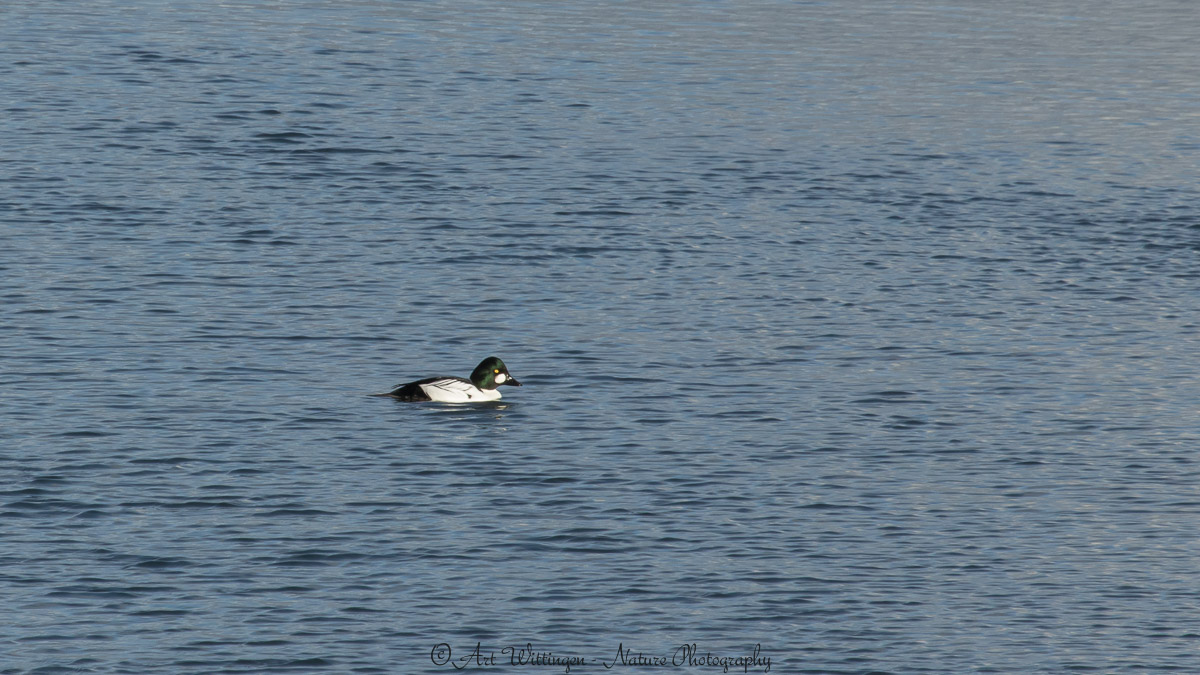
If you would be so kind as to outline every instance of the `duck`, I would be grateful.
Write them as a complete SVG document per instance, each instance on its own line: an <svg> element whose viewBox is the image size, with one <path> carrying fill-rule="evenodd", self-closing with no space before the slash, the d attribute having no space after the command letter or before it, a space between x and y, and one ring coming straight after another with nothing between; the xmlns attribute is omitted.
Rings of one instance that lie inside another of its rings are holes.
<svg viewBox="0 0 1200 675"><path fill-rule="evenodd" d="M395 386L390 392L376 395L381 396L389 396L405 402L425 402L470 403L494 401L503 398L497 388L503 385L522 386L520 382L510 374L502 360L495 356L489 356L479 363L471 374L470 379L453 376L437 376Z"/></svg>

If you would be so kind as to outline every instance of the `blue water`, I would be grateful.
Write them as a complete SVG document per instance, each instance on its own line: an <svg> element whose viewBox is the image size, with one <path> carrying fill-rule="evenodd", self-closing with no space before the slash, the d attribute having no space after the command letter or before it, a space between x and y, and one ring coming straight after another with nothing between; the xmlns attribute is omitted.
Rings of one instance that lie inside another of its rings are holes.
<svg viewBox="0 0 1200 675"><path fill-rule="evenodd" d="M47 3L16 0L0 11L0 673L418 673L491 672L569 672L723 672L721 659L760 658L730 671L805 673L1200 672L1200 311L1200 52L1192 4L1167 0L1089 7L1039 2L642 2ZM367 395L429 375L465 375L487 354L498 354L525 385L484 406L404 404ZM521 663L527 648L550 664Z"/></svg>

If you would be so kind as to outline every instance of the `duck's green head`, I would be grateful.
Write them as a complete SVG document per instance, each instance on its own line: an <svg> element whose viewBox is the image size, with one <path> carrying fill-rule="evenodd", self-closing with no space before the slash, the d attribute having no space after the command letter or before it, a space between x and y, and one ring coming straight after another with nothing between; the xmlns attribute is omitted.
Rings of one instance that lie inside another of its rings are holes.
<svg viewBox="0 0 1200 675"><path fill-rule="evenodd" d="M500 385L522 386L520 382L511 376L502 360L494 356L490 356L482 361L473 371L470 379L478 388L486 390L496 389Z"/></svg>

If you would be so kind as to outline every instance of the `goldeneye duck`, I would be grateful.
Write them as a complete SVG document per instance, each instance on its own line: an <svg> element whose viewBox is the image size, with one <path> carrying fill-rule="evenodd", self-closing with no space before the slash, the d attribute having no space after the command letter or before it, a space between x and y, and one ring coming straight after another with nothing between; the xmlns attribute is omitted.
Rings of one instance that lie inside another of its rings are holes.
<svg viewBox="0 0 1200 675"><path fill-rule="evenodd" d="M381 395L394 397L401 401L412 402L432 401L437 402L460 403L493 401L501 398L498 387L502 385L522 386L520 382L510 375L504 363L498 357L490 356L482 361L474 370L469 379L451 376L432 377L405 384L397 385L392 391Z"/></svg>

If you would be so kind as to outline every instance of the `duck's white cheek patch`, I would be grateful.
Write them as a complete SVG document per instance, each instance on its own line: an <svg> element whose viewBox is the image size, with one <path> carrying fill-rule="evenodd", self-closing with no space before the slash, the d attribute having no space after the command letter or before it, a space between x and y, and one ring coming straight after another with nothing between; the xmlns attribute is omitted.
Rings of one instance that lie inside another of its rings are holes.
<svg viewBox="0 0 1200 675"><path fill-rule="evenodd" d="M502 384L508 379L506 375L502 373L496 375L495 380L497 384Z"/></svg>

